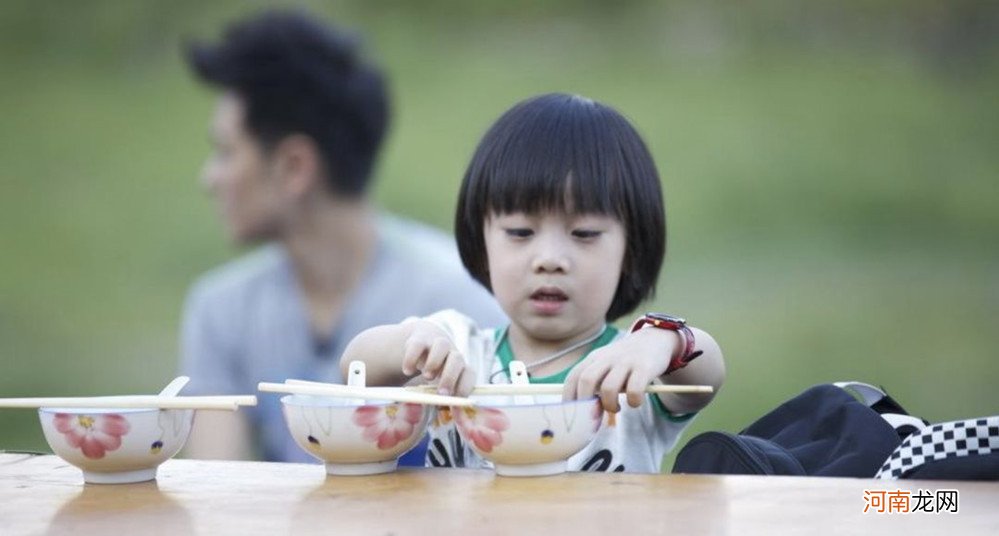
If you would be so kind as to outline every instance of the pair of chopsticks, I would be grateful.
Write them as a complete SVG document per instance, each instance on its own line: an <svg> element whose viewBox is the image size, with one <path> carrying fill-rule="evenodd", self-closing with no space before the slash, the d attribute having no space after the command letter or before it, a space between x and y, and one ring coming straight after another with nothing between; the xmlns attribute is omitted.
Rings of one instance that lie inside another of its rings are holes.
<svg viewBox="0 0 999 536"><path fill-rule="evenodd" d="M288 379L284 384L261 382L258 386L259 391L363 399L377 399L433 405L463 407L475 406L475 402L468 398L435 394L435 386L389 387L361 387ZM527 384L523 385L505 384L496 385L478 385L472 390L472 395L527 395L560 394L563 390L563 384ZM712 393L714 388L704 385L651 385L646 388L647 393Z"/></svg>
<svg viewBox="0 0 999 536"><path fill-rule="evenodd" d="M135 408L225 410L234 411L241 406L255 406L257 402L256 396L250 395L228 396L170 396L148 395L131 395L127 396L60 397L8 398L0 398L0 408L93 408L97 409L118 408L128 409Z"/></svg>
<svg viewBox="0 0 999 536"><path fill-rule="evenodd" d="M363 387L296 380L287 380L286 383L274 383L262 382L258 384L258 390L266 392L297 394L346 398L388 400L398 402L404 402L428 405L467 407L474 405L471 399L460 397L448 396L417 390L394 387Z"/></svg>
<svg viewBox="0 0 999 536"><path fill-rule="evenodd" d="M559 394L563 392L564 384L526 384L522 385L512 384L486 384L474 386L472 395L530 395ZM665 393L713 393L713 387L706 385L650 385L645 388L646 393L658 394ZM433 391L437 388L428 384L418 386L404 387L403 389L418 391Z"/></svg>
<svg viewBox="0 0 999 536"><path fill-rule="evenodd" d="M0 408L40 408L44 407L73 408L93 408L98 409L117 408L199 409L236 411L240 406L255 406L258 400L252 395L226 396L179 396L133 395L126 396L0 398ZM434 386L390 387L360 387L289 379L284 384L261 382L258 386L259 391L268 392L365 399L374 399L442 406L467 407L475 405L474 401L468 398L436 394ZM475 386L472 395L531 395L558 394L563 391L563 384L499 384ZM690 385L651 385L646 388L647 393L709 393L713 391L712 386Z"/></svg>

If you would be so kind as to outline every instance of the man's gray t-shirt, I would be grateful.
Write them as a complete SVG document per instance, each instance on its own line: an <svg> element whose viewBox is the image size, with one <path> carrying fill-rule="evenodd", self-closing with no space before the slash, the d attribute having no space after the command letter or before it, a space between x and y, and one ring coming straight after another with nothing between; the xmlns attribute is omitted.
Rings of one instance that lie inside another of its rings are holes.
<svg viewBox="0 0 999 536"><path fill-rule="evenodd" d="M363 330L376 325L400 322L410 316L424 316L443 309L455 308L485 326L505 325L506 319L490 293L469 276L459 260L453 239L440 231L415 222L384 215L378 221L379 240L374 258L355 293L349 297L330 339L317 341L310 328L303 299L284 248L272 243L207 273L199 279L188 295L182 323L182 373L192 378L186 394L253 394L259 381L280 382L290 378L343 383L338 361L347 343ZM258 407L240 409L248 413L262 458L277 461L315 461L292 440L282 417L279 394L258 393Z"/></svg>

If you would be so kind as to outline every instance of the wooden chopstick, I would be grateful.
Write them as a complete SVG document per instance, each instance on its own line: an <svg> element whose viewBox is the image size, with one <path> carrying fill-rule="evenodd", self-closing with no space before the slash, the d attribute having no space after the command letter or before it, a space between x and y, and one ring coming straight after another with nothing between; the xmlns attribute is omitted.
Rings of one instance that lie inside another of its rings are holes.
<svg viewBox="0 0 999 536"><path fill-rule="evenodd" d="M360 387L335 384L318 384L314 382L296 381L298 382L274 383L262 382L258 384L258 390L266 392L286 393L376 400L388 400L400 402L406 402L429 405L469 407L475 404L468 398L441 395L401 388L383 387Z"/></svg>
<svg viewBox="0 0 999 536"><path fill-rule="evenodd" d="M473 387L472 395L525 395L560 394L563 390L563 384L529 384L525 385L505 384L484 384ZM708 385L666 385L659 384L648 386L645 391L653 394L668 393L713 393L713 387ZM430 393L436 394L436 386L430 385L405 386L401 389L417 392ZM285 385L337 386L333 384L293 379L285 380ZM400 389L396 387L367 387L367 389Z"/></svg>
<svg viewBox="0 0 999 536"><path fill-rule="evenodd" d="M524 385L508 384L475 385L472 395L529 395L552 394L562 394L564 384L528 384ZM645 389L645 393L709 393L713 392L712 386L704 385L650 385ZM423 390L426 386L418 386Z"/></svg>
<svg viewBox="0 0 999 536"><path fill-rule="evenodd" d="M0 398L0 408L84 408L107 409L121 408L126 409L137 408L226 410L235 411L240 406L255 406L257 402L255 395L225 396L180 396L133 395L127 396L63 397L4 398Z"/></svg>

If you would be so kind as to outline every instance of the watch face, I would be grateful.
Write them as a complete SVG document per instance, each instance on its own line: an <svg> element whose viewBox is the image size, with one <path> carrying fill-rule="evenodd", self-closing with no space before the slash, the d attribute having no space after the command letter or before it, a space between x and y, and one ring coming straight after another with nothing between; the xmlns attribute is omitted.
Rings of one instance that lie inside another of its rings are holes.
<svg viewBox="0 0 999 536"><path fill-rule="evenodd" d="M658 313L650 312L646 313L646 317L657 320L671 323L685 325L686 321L684 318L663 313Z"/></svg>

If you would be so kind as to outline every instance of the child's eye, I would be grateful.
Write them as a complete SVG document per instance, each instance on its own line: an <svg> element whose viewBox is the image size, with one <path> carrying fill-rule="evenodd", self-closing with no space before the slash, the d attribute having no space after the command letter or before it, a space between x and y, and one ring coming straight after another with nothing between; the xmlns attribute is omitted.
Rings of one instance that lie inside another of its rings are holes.
<svg viewBox="0 0 999 536"><path fill-rule="evenodd" d="M602 234L602 231L586 229L577 229L572 231L572 235L573 237L585 240L590 240L594 239L598 237Z"/></svg>
<svg viewBox="0 0 999 536"><path fill-rule="evenodd" d="M532 229L526 228L506 228L505 231L508 236L516 238L525 238L530 237L533 233Z"/></svg>

